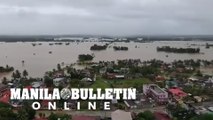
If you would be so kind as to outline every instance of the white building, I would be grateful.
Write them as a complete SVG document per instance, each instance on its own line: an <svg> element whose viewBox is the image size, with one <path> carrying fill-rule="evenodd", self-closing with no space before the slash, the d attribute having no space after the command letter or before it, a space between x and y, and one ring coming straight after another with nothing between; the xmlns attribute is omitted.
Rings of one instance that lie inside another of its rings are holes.
<svg viewBox="0 0 213 120"><path fill-rule="evenodd" d="M64 79L65 78L55 78L54 80L53 78L53 83L55 86L59 86L60 84Z"/></svg>
<svg viewBox="0 0 213 120"><path fill-rule="evenodd" d="M159 87L158 85L154 84L144 84L143 87L143 93L148 96L149 96L154 99L157 103L162 104L167 103L168 101L168 92L167 92Z"/></svg>

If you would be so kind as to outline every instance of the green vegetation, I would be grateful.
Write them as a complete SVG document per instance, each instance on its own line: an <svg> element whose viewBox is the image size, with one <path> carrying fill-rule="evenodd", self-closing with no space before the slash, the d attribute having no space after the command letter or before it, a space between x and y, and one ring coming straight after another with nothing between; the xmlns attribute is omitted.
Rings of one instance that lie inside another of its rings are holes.
<svg viewBox="0 0 213 120"><path fill-rule="evenodd" d="M92 55L88 54L80 54L78 57L79 61L83 62L84 61L89 61L93 60L94 57Z"/></svg>
<svg viewBox="0 0 213 120"><path fill-rule="evenodd" d="M91 49L89 50L106 50L106 49L108 45L109 44L102 45L104 46L95 44L89 48Z"/></svg>
<svg viewBox="0 0 213 120"><path fill-rule="evenodd" d="M167 107L167 109L175 119L180 120L188 120L194 116L195 116L195 115L194 111L190 109L188 110L185 108L184 108L182 104L172 105L173 104L168 104Z"/></svg>
<svg viewBox="0 0 213 120"><path fill-rule="evenodd" d="M12 109L8 108L1 108L0 106L0 120L15 120L16 119L16 115L17 114L13 113Z"/></svg>
<svg viewBox="0 0 213 120"><path fill-rule="evenodd" d="M18 111L18 113L14 113L12 110L12 107L9 105L2 103L0 103L0 120L30 120L34 119L35 113L36 113L35 110L32 109L30 105L29 107L29 104L25 103L24 106L25 107L20 108Z"/></svg>
<svg viewBox="0 0 213 120"><path fill-rule="evenodd" d="M136 116L136 120L155 120L155 118L154 114L150 111L145 111L140 113Z"/></svg>
<svg viewBox="0 0 213 120"><path fill-rule="evenodd" d="M149 79L145 78L140 78L136 79L132 79L128 80L129 79L121 80L116 80L110 81L109 79L109 82L114 86L112 87L126 88L133 87L140 88L144 85L142 84L147 84L151 82Z"/></svg>
<svg viewBox="0 0 213 120"><path fill-rule="evenodd" d="M191 120L213 120L213 114L201 114L203 115L196 116L190 119Z"/></svg>
<svg viewBox="0 0 213 120"><path fill-rule="evenodd" d="M18 112L17 116L17 120L28 120L29 115L28 114L26 110L24 109L19 109Z"/></svg>
<svg viewBox="0 0 213 120"><path fill-rule="evenodd" d="M90 87L94 89L95 90L98 88L105 89L106 88L110 88L111 87L109 83L105 80L98 78Z"/></svg>
<svg viewBox="0 0 213 120"><path fill-rule="evenodd" d="M21 74L18 69L17 71L16 69L16 71L12 73L12 76L14 79L21 78Z"/></svg>
<svg viewBox="0 0 213 120"><path fill-rule="evenodd" d="M203 95L205 93L203 91L205 90L200 86L186 86L188 87L184 87L183 90L188 93L190 93L195 96Z"/></svg>
<svg viewBox="0 0 213 120"><path fill-rule="evenodd" d="M166 52L181 53L200 53L200 48L173 48L169 46L164 46L162 47L157 47L157 51L162 52L160 51Z"/></svg>
<svg viewBox="0 0 213 120"><path fill-rule="evenodd" d="M24 77L25 79L28 75L28 73L25 69L22 74Z"/></svg>
<svg viewBox="0 0 213 120"><path fill-rule="evenodd" d="M0 108L12 108L12 106L11 105L0 102Z"/></svg>
<svg viewBox="0 0 213 120"><path fill-rule="evenodd" d="M127 51L128 49L128 47L122 46L114 46L114 48L113 46L114 50L119 51Z"/></svg>
<svg viewBox="0 0 213 120"><path fill-rule="evenodd" d="M53 80L49 77L45 76L44 78L44 82L46 86L46 87L50 87L53 86Z"/></svg>
<svg viewBox="0 0 213 120"><path fill-rule="evenodd" d="M5 66L7 67L0 66L0 73L7 72L11 72L15 69L14 68L7 65Z"/></svg>

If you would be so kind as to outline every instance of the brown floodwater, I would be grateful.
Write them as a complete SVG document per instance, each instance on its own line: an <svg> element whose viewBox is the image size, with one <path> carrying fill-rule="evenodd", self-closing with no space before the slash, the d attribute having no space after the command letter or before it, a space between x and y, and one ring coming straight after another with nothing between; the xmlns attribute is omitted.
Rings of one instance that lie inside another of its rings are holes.
<svg viewBox="0 0 213 120"><path fill-rule="evenodd" d="M8 43L0 42L0 66L4 66L8 65L20 70L22 72L25 68L29 72L29 76L34 77L39 77L43 76L46 71L51 70L56 67L58 63L64 63L64 66L76 62L79 54L94 54L95 56L94 61L111 61L121 59L139 59L144 60L157 59L162 60L166 62L170 62L175 60L194 59L200 59L213 60L213 48L206 49L204 44L208 43L204 41L162 41L164 42L141 43L136 43L132 42L128 43L112 43L107 50L99 51L91 51L90 48L93 44L97 44L102 45L106 43L98 42L85 42L77 43L73 42L66 46L64 42L62 45L49 45L49 42L34 42L43 44L41 45L32 46L32 42L24 42ZM169 46L180 47L191 47L195 48L200 47L202 54L177 54L173 53L157 52L156 49L157 46L165 46L165 45ZM127 51L114 51L113 48L114 45L122 46L126 46L130 49ZM208 42L212 44L213 42ZM5 76L10 76L9 74ZM3 77L3 75L0 76Z"/></svg>

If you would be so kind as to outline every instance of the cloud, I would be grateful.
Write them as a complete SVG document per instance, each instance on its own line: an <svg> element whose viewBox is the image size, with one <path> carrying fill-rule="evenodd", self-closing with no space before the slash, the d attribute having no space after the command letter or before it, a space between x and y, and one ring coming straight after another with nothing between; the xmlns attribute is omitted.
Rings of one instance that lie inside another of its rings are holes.
<svg viewBox="0 0 213 120"><path fill-rule="evenodd" d="M213 34L213 15L212 0L21 0L17 1L11 0L0 0L0 34L98 34L115 35L162 34Z"/></svg>

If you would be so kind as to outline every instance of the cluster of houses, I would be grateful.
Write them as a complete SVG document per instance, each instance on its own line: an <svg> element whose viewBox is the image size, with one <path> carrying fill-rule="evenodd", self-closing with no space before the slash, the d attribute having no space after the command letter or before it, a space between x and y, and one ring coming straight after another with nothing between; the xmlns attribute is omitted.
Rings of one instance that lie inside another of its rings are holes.
<svg viewBox="0 0 213 120"><path fill-rule="evenodd" d="M130 66L140 67L153 65L159 68L161 73L165 72L169 72L168 76L160 74L156 74L152 75L151 80L151 84L143 84L143 88L137 92L137 99L133 101L134 100L124 100L124 104L128 110L135 109L142 109L149 104L153 107L160 105L166 106L169 104L175 105L180 104L187 110L192 110L193 107L193 112L197 114L201 114L206 113L213 112L213 105L195 105L184 98L192 97L195 103L201 103L208 99L208 96L191 95L193 93L188 93L183 90L184 87L197 86L201 86L202 88L213 89L213 77L209 76L194 76L182 79L177 77L178 73L187 73L194 72L195 68L189 65L183 66L183 62L177 62L168 64L161 61L148 61L142 62L139 60L129 60L124 60L116 62L103 62L95 63L89 68L78 70L73 69L73 73L80 77L80 81L91 83L96 81L96 74L97 74L109 80L127 79L131 80L132 76L138 76L139 78L143 77L143 73L135 73L134 75L130 74ZM9 96L9 88L15 86L19 83L17 81L13 81L13 83L8 83L8 85L0 84L0 101L3 102L8 103L15 107L19 107L22 106L22 101L10 101ZM69 74L65 69L60 71L56 71L51 75L51 79L55 87L61 86L66 87L69 85L70 79L68 78ZM112 112L111 120L132 120L133 118L131 113L120 110L116 110L118 111ZM30 88L45 88L46 86L44 80L31 81L30 85L23 87ZM99 120L99 117L83 116L74 116L73 119L80 120L82 119L87 120ZM71 109L76 109L76 101L69 100L68 104ZM47 108L47 103L50 101L41 101L42 108L45 109ZM119 102L115 100L110 101L115 105ZM91 68L94 68L99 67L98 72ZM154 113L160 117L161 113Z"/></svg>

